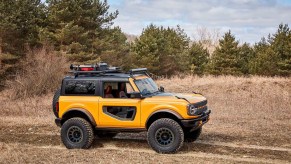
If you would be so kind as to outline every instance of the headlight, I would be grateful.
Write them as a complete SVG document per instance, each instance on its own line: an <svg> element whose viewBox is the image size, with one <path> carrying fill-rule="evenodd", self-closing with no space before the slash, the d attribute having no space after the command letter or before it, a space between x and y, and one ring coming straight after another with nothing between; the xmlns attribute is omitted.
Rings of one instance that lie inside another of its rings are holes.
<svg viewBox="0 0 291 164"><path fill-rule="evenodd" d="M189 104L188 107L188 115L195 115L198 109L198 108L193 105L194 104Z"/></svg>
<svg viewBox="0 0 291 164"><path fill-rule="evenodd" d="M188 113L187 111L188 115L192 116L197 115L195 116L203 114L204 112L208 110L208 107L206 105L202 106L197 106L197 104L189 104L187 107Z"/></svg>

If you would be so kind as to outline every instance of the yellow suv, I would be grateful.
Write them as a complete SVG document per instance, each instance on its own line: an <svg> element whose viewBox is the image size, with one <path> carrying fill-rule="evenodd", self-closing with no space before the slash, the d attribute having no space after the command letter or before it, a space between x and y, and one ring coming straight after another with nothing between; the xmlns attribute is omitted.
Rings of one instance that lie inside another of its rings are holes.
<svg viewBox="0 0 291 164"><path fill-rule="evenodd" d="M53 111L56 117L55 122L61 129L61 140L67 148L89 148L94 140L94 136L103 137L113 137L120 132L136 132L147 131L147 139L149 144L156 152L163 153L173 153L179 150L185 141L190 142L195 141L199 136L202 130L202 126L209 120L210 111L207 106L207 99L200 94L195 93L191 94L182 94L170 93L164 92L164 87L158 87L154 81L147 73L147 68L132 69L126 73L122 73L118 67L108 67L106 63L100 63L95 65L71 65L72 73L75 75L65 77L62 82L62 86L55 94L53 100Z"/></svg>

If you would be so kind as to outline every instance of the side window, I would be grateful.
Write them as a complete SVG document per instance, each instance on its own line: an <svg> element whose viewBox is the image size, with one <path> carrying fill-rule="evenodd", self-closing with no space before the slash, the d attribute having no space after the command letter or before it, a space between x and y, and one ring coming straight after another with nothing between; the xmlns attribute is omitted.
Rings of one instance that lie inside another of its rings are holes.
<svg viewBox="0 0 291 164"><path fill-rule="evenodd" d="M65 94L70 95L94 95L95 93L95 83L94 81L78 80L68 80L70 81L66 81L65 86Z"/></svg>
<svg viewBox="0 0 291 164"><path fill-rule="evenodd" d="M118 83L116 82L105 82L103 86L104 88L103 87L104 93L104 98L117 98L118 90Z"/></svg>
<svg viewBox="0 0 291 164"><path fill-rule="evenodd" d="M136 112L136 107L132 106L103 106L103 112L110 116L120 120L133 120L135 116Z"/></svg>
<svg viewBox="0 0 291 164"><path fill-rule="evenodd" d="M104 82L103 85L104 94L103 95L104 98L129 98L129 93L132 93L134 91L131 85L127 82Z"/></svg>
<svg viewBox="0 0 291 164"><path fill-rule="evenodd" d="M126 83L126 91L127 93L131 93L134 92L134 91L131 85L129 84L131 83Z"/></svg>

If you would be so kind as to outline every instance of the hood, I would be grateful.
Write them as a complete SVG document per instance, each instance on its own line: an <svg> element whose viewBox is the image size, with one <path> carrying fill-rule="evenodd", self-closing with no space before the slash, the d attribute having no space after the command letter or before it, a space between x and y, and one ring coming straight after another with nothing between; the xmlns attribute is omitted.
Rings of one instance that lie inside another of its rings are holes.
<svg viewBox="0 0 291 164"><path fill-rule="evenodd" d="M200 94L192 94L176 93L162 92L158 94L153 97L158 96L174 97L177 99L183 99L188 102L192 104L206 100L206 98Z"/></svg>

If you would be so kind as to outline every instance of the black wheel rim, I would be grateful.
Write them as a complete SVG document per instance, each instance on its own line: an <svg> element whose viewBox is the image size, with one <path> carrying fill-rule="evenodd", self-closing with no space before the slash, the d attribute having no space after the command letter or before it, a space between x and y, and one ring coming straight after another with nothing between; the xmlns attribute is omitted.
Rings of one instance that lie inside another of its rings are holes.
<svg viewBox="0 0 291 164"><path fill-rule="evenodd" d="M70 142L75 143L80 143L83 139L83 133L81 129L80 128L76 126L73 126L69 128L67 132L67 136Z"/></svg>
<svg viewBox="0 0 291 164"><path fill-rule="evenodd" d="M171 144L172 142L173 144L174 138L173 132L169 129L167 128L161 128L157 130L155 134L155 138L157 143L162 146L167 146Z"/></svg>

